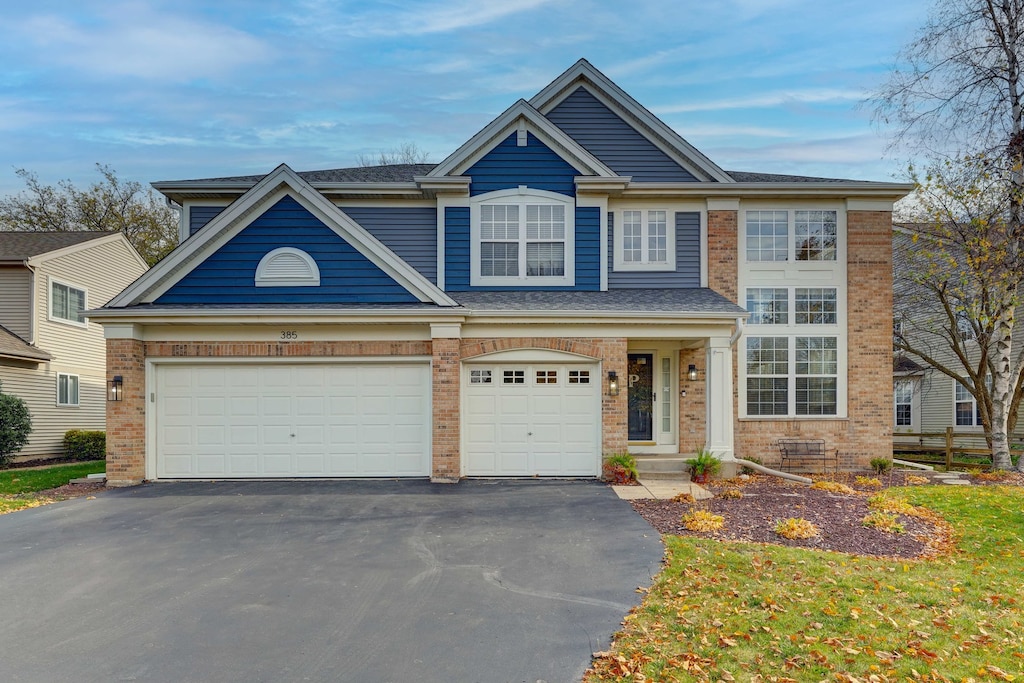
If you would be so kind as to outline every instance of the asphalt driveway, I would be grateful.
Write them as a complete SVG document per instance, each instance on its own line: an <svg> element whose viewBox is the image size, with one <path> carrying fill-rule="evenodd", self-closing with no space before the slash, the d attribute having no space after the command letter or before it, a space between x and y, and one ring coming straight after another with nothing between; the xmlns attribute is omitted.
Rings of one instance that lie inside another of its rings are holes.
<svg viewBox="0 0 1024 683"><path fill-rule="evenodd" d="M596 482L514 481L467 481L454 486L415 481L175 483L125 489L0 516L0 681L218 681L501 682L578 682L594 651L606 648L611 636L660 565L662 548L657 534L606 486Z"/></svg>

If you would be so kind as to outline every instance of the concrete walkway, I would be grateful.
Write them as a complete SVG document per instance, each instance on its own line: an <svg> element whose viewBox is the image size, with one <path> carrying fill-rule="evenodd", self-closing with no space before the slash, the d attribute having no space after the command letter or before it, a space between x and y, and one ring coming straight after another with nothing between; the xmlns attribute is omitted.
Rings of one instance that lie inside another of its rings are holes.
<svg viewBox="0 0 1024 683"><path fill-rule="evenodd" d="M618 497L625 500L646 499L670 499L681 493L688 493L696 500L703 500L713 498L713 494L700 486L688 480L678 479L651 479L647 480L641 480L637 486L616 485L612 487Z"/></svg>

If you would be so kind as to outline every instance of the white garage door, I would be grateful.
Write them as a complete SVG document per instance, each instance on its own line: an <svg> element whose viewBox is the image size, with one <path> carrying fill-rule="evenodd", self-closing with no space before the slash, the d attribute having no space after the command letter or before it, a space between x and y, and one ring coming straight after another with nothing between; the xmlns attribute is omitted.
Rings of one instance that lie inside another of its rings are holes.
<svg viewBox="0 0 1024 683"><path fill-rule="evenodd" d="M463 371L465 430L465 475L473 476L596 476L600 469L600 383L596 365L521 364L488 366L466 365Z"/></svg>
<svg viewBox="0 0 1024 683"><path fill-rule="evenodd" d="M262 363L258 364L159 364L155 366L156 478L364 477L429 475L430 430L429 365L425 363L387 364Z"/></svg>

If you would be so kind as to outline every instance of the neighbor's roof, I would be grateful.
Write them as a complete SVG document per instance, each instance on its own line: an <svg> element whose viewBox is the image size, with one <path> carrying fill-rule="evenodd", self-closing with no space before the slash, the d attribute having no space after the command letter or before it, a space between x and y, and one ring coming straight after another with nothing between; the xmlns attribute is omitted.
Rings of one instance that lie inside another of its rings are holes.
<svg viewBox="0 0 1024 683"><path fill-rule="evenodd" d="M20 337L4 327L0 324L0 357L5 357L18 359L46 361L52 359L51 355L31 345Z"/></svg>
<svg viewBox="0 0 1024 683"><path fill-rule="evenodd" d="M116 234L116 231L78 231L56 232L34 232L16 231L8 232L0 231L0 262L9 261L21 262L43 254Z"/></svg>

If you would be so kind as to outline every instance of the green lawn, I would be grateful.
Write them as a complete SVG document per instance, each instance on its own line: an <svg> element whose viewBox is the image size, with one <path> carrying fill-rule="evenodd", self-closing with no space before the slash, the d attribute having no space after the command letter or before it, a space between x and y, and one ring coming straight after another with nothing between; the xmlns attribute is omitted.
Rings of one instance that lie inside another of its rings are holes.
<svg viewBox="0 0 1024 683"><path fill-rule="evenodd" d="M1017 487L926 487L889 489L884 495L901 497L935 511L951 523L957 534L957 551L943 557L917 561L887 560L747 543L730 543L666 536L667 563L642 604L626 621L610 652L598 659L585 681L880 681L1024 681L1024 490Z"/></svg>
<svg viewBox="0 0 1024 683"><path fill-rule="evenodd" d="M99 460L38 469L0 470L0 514L52 502L52 498L32 494L36 492L58 487L67 484L70 480L105 471L105 461Z"/></svg>

